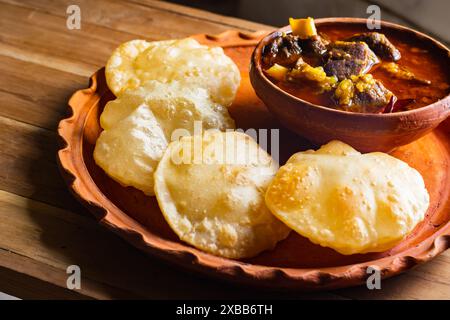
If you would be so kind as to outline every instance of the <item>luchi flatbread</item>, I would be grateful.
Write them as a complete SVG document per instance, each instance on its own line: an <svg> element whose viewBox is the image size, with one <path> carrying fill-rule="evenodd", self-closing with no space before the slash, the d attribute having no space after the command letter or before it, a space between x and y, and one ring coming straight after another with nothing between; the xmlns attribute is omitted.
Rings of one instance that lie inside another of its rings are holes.
<svg viewBox="0 0 450 320"><path fill-rule="evenodd" d="M176 137L177 130L183 130L180 135L193 134L197 124L197 130L220 129L218 130L234 129L235 125L226 108L212 101L209 95L205 89L190 86L182 85L176 81L164 84L156 81L149 81L145 86L128 91L115 100L108 102L100 118L101 125L104 130L98 138L94 152L94 158L97 164L111 177L125 186L132 186L149 195L153 195L153 176L156 166L169 142Z"/></svg>
<svg viewBox="0 0 450 320"><path fill-rule="evenodd" d="M122 44L114 51L107 63L105 71L108 86L115 95L119 96L127 90L136 88L151 80L167 83L178 80L182 85L196 86L207 90L213 101L227 107L232 103L240 82L240 72L232 60L224 54L223 49L219 47L208 47L200 44L194 39L187 38L185 39L149 42L142 40L133 40Z"/></svg>
<svg viewBox="0 0 450 320"><path fill-rule="evenodd" d="M171 227L182 240L200 249L218 255L231 258L241 258L254 256L262 251L273 248L277 242L285 238L290 230L269 212L264 202L265 190L279 167L272 159L250 136L236 132L221 132L211 129L202 136L185 137L169 145L155 173L155 190L159 205L164 216Z"/></svg>
<svg viewBox="0 0 450 320"><path fill-rule="evenodd" d="M332 248L343 254L349 254L384 251L392 247L412 231L417 224L422 221L429 205L429 197L421 175L414 169L404 162L386 154L378 152L362 154L342 142L333 141L316 151L300 152L292 156L286 164L282 166L266 192L266 203L273 214L294 230L317 244Z"/></svg>

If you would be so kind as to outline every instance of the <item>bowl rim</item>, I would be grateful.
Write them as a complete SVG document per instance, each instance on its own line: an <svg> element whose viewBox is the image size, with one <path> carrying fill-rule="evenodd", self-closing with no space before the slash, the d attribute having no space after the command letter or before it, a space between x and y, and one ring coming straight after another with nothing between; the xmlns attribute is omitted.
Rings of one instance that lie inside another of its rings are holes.
<svg viewBox="0 0 450 320"><path fill-rule="evenodd" d="M271 32L262 38L257 44L251 57L251 67L254 67L260 79L273 90L279 94L283 95L298 103L337 115L359 118L386 119L390 119L408 116L414 116L420 113L424 113L443 106L450 112L450 91L447 95L431 104L416 109L389 113L360 113L335 109L312 103L306 100L297 97L281 89L266 76L262 69L261 59L263 47L277 34L281 32L291 31L290 25L286 25ZM381 27L385 27L402 32L406 32L416 37L423 38L432 43L436 48L447 52L447 56L450 61L450 49L439 41L421 32L405 26L382 20L376 20L381 23ZM366 24L368 19L364 18L344 17L332 17L328 18L322 18L314 19L316 24L339 23L362 24ZM449 107L441 102L449 100Z"/></svg>

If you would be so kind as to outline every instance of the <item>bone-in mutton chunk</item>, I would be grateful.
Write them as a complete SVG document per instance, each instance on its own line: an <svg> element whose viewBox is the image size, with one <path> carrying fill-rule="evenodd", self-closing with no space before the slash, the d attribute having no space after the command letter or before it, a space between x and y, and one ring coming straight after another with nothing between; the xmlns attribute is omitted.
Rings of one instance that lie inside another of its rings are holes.
<svg viewBox="0 0 450 320"><path fill-rule="evenodd" d="M385 35L377 32L369 32L365 33L357 34L348 39L347 41L361 41L367 43L370 48L382 59L392 61L397 61L401 58L401 54L399 50L391 43Z"/></svg>
<svg viewBox="0 0 450 320"><path fill-rule="evenodd" d="M300 44L303 50L303 53L308 54L312 54L316 55L321 56L325 54L327 50L327 46L329 43L329 41L318 35L317 35L305 40L300 40Z"/></svg>
<svg viewBox="0 0 450 320"><path fill-rule="evenodd" d="M299 44L299 37L289 34L281 34L275 38L272 42L264 47L263 52L263 62L267 65L274 65L275 63L284 66L293 66L297 61L300 58L302 50Z"/></svg>
<svg viewBox="0 0 450 320"><path fill-rule="evenodd" d="M396 99L392 92L385 88L381 81L374 79L371 74L366 74L361 76L351 76L350 79L346 79L340 82L334 93L334 98L336 102L343 110L355 112L370 113L383 113L390 102L394 102Z"/></svg>
<svg viewBox="0 0 450 320"><path fill-rule="evenodd" d="M326 62L324 66L324 69L328 76L336 76L339 80L343 80L353 75L362 75L369 71L373 65L379 63L379 60L365 42L351 42L337 41L329 44L329 49L326 54Z"/></svg>

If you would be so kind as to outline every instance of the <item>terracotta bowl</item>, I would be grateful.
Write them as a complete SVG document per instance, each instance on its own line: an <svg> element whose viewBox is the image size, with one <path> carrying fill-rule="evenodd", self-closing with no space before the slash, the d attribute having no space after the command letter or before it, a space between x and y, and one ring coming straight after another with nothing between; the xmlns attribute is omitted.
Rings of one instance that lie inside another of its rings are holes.
<svg viewBox="0 0 450 320"><path fill-rule="evenodd" d="M379 151L389 152L399 146L407 144L421 137L436 127L450 115L450 95L430 105L415 110L385 114L365 114L342 111L316 105L296 97L282 90L269 80L262 71L261 59L263 47L281 32L291 32L290 26L286 26L269 34L260 41L253 52L251 63L250 80L258 96L278 120L291 130L314 143L321 145L331 140L336 139L346 142L362 152ZM381 33L400 33L402 37L418 40L429 48L450 61L450 51L442 44L428 36L414 30L395 24L381 21ZM315 20L317 26L329 24L351 24L357 27L365 28L367 19L355 18L327 18Z"/></svg>

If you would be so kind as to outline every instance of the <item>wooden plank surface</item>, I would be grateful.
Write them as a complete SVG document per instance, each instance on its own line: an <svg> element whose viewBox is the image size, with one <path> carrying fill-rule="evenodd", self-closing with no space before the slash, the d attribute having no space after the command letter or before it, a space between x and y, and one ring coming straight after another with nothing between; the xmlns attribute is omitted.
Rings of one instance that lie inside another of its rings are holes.
<svg viewBox="0 0 450 320"><path fill-rule="evenodd" d="M252 30L267 29L272 27L158 1L146 0L122 1L118 0L76 1L82 12L82 29L70 31L66 27L66 7L74 1L0 0L0 148L0 291L23 298L67 298L72 299L149 298L284 298L359 299L425 299L429 298L450 299L450 254L446 252L431 262L396 278L383 281L381 291L370 291L363 287L346 289L330 292L308 294L295 292L277 293L246 288L241 288L193 275L167 265L140 252L97 224L69 193L59 174L56 164L56 129L58 122L67 112L67 100L74 91L87 86L88 76L103 65L111 52L119 43L135 38L158 39L181 37L197 33L217 33L230 29ZM80 265L82 272L82 290L73 291L66 288L66 268L72 264Z"/></svg>

